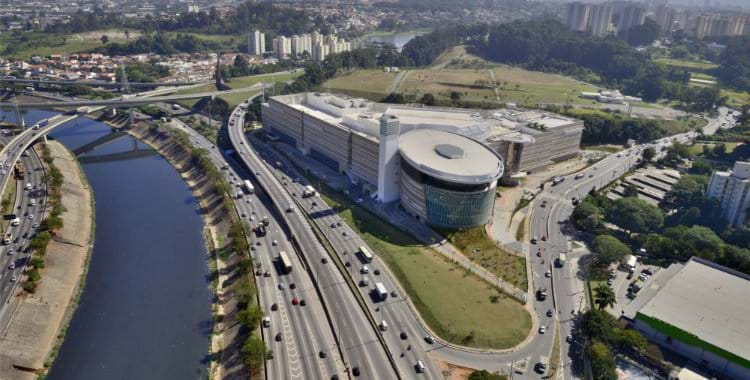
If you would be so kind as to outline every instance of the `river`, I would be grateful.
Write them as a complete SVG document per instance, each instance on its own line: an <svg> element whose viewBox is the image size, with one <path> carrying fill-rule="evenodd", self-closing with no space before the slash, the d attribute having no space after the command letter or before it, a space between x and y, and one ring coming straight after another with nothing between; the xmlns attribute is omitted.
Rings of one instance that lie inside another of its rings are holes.
<svg viewBox="0 0 750 380"><path fill-rule="evenodd" d="M65 340L47 378L51 380L96 379L186 379L207 378L208 350L211 327L210 282L202 233L203 227L198 204L185 183L168 162L145 145L128 135L105 144L80 158L83 170L94 191L96 219L95 242L86 283L78 308L69 326ZM51 136L72 150L110 133L110 128L103 123L83 118L57 129ZM52 114L48 111L31 111L26 116L27 124ZM124 152L139 151L130 158ZM6 113L9 122L14 117Z"/></svg>

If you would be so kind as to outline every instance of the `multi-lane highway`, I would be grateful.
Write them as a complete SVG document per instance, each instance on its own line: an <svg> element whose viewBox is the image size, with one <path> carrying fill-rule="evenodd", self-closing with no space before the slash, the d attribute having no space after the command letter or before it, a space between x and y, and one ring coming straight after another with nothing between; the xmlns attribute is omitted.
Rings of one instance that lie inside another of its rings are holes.
<svg viewBox="0 0 750 380"><path fill-rule="evenodd" d="M275 211L267 206L268 201L261 192L249 193L242 185L243 181L251 177L240 166L228 161L214 145L197 132L177 119L173 119L168 125L186 132L194 146L206 150L217 168L221 169L227 183L231 185L233 194L243 194L241 198L235 198L234 203L238 214L245 222L257 225L266 216L269 221L266 236L254 236L251 240L253 261L261 266L255 268L261 307L270 319L270 326L262 326L263 337L274 354L274 359L267 362L267 379L328 379L336 375L341 378L344 374L344 366L320 300L309 276L298 257L285 229ZM278 262L278 257L280 250L288 253L294 269L288 274L283 272ZM296 306L292 302L295 297L299 300ZM304 300L305 306L299 305ZM277 333L281 340L277 341Z"/></svg>
<svg viewBox="0 0 750 380"><path fill-rule="evenodd" d="M13 295L22 282L22 276L24 269L29 263L31 252L28 251L28 242L32 238L38 224L45 216L47 194L43 168L41 162L35 152L30 149L28 154L22 154L20 161L24 171L24 179L14 183L17 189L13 212L19 219L19 226L13 226L10 222L3 234L11 233L12 237L9 244L1 244L0 249L0 301L2 305L0 309L0 332L4 329L12 313L12 308L6 307L10 302ZM10 177L14 175L13 165L9 166L3 163L3 168L1 172L4 177ZM5 134L0 139L6 144L9 139Z"/></svg>
<svg viewBox="0 0 750 380"><path fill-rule="evenodd" d="M321 295L338 340L349 373L369 379L388 379L395 378L397 374L384 347L380 341L376 330L355 297L343 275L330 260L332 259L317 238L306 218L296 208L295 203L278 180L272 174L263 161L250 146L243 130L245 112L241 106L235 109L230 117L228 132L240 160L250 170L260 186L267 194L289 227L294 241L301 249L302 257L310 266L309 271ZM291 207L293 212L286 212Z"/></svg>

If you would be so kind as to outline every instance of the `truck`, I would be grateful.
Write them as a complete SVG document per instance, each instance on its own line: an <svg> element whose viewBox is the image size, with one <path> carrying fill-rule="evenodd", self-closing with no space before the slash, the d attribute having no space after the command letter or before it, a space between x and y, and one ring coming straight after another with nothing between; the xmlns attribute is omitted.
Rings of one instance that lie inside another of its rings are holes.
<svg viewBox="0 0 750 380"><path fill-rule="evenodd" d="M316 195L316 191L312 186L308 185L304 187L304 189L302 195L304 198L311 197Z"/></svg>
<svg viewBox="0 0 750 380"><path fill-rule="evenodd" d="M85 106L80 107L76 108L76 113L81 115L86 114L89 112L89 107Z"/></svg>
<svg viewBox="0 0 750 380"><path fill-rule="evenodd" d="M20 218L18 217L16 217L11 220L11 225L14 226L19 226L20 224Z"/></svg>
<svg viewBox="0 0 750 380"><path fill-rule="evenodd" d="M236 199L241 199L243 196L243 192L241 191L237 191L236 196L235 194Z"/></svg>
<svg viewBox="0 0 750 380"><path fill-rule="evenodd" d="M266 235L266 229L263 225L259 225L254 228L253 229L257 237L262 237Z"/></svg>
<svg viewBox="0 0 750 380"><path fill-rule="evenodd" d="M567 261L567 257L565 253L561 253L557 258L555 263L557 267L563 267L566 261Z"/></svg>
<svg viewBox="0 0 750 380"><path fill-rule="evenodd" d="M377 295L381 301L383 301L387 299L388 294L387 290L384 285L380 282L379 282L375 284L375 288L374 290Z"/></svg>
<svg viewBox="0 0 750 380"><path fill-rule="evenodd" d="M6 245L10 244L13 238L13 234L10 232L6 233L5 235L2 243L5 245Z"/></svg>
<svg viewBox="0 0 750 380"><path fill-rule="evenodd" d="M248 194L250 194L254 193L254 187L252 183L248 180L244 180L243 185Z"/></svg>
<svg viewBox="0 0 750 380"><path fill-rule="evenodd" d="M36 130L40 128L42 128L48 125L49 122L48 119L45 119L40 122L33 125L32 128L32 129Z"/></svg>
<svg viewBox="0 0 750 380"><path fill-rule="evenodd" d="M627 255L624 259L622 263L622 264L625 270L626 269L631 273L635 272L635 268L637 263L637 258L633 255Z"/></svg>

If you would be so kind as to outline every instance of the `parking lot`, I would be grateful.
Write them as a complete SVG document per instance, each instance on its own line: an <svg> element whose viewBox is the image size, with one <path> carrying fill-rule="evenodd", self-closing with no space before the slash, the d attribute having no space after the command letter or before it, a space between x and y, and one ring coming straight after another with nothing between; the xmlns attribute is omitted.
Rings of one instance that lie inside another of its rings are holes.
<svg viewBox="0 0 750 380"><path fill-rule="evenodd" d="M636 311L645 303L653 297L656 293L679 269L673 266L667 269L654 265L647 265L642 263L639 258L633 273L621 266L611 269L608 285L615 291L616 303L613 307L607 309L607 311L617 318L624 316L630 318L634 317Z"/></svg>

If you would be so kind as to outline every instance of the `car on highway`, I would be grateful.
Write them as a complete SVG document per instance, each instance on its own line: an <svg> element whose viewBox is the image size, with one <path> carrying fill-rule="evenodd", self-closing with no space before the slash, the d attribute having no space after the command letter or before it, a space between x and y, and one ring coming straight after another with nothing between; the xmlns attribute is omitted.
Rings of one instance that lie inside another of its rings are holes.
<svg viewBox="0 0 750 380"><path fill-rule="evenodd" d="M292 302L293 305L297 305L299 304L299 300L298 297L293 297Z"/></svg>
<svg viewBox="0 0 750 380"><path fill-rule="evenodd" d="M400 337L402 340L406 340L408 337L407 333L405 331L401 331L400 333Z"/></svg>
<svg viewBox="0 0 750 380"><path fill-rule="evenodd" d="M306 306L306 301L305 299L301 299L300 302L300 306Z"/></svg>
<svg viewBox="0 0 750 380"><path fill-rule="evenodd" d="M273 303L271 306L271 310L273 311L277 311L278 310L278 306L277 303Z"/></svg>
<svg viewBox="0 0 750 380"><path fill-rule="evenodd" d="M296 285L295 283L291 283L289 286L289 288L293 290L296 289Z"/></svg>
<svg viewBox="0 0 750 380"><path fill-rule="evenodd" d="M433 337L428 335L424 337L425 342L427 342L429 344L434 344L434 339Z"/></svg>
<svg viewBox="0 0 750 380"><path fill-rule="evenodd" d="M8 269L15 269L16 266L14 262L12 262L8 267Z"/></svg>
<svg viewBox="0 0 750 380"><path fill-rule="evenodd" d="M549 317L551 317L555 314L554 313L552 309L548 309L547 313L545 314Z"/></svg>
<svg viewBox="0 0 750 380"><path fill-rule="evenodd" d="M541 249L537 251L536 256L538 257L542 257L543 253L542 253Z"/></svg>
<svg viewBox="0 0 750 380"><path fill-rule="evenodd" d="M566 339L566 342L570 344L571 343L573 343L573 336L571 335L567 335L565 341Z"/></svg>
<svg viewBox="0 0 750 380"><path fill-rule="evenodd" d="M282 340L282 335L281 333L277 333L275 337L275 339L277 342L281 342Z"/></svg>
<svg viewBox="0 0 750 380"><path fill-rule="evenodd" d="M545 277L550 278L551 276L551 271L549 270L548 269L545 273Z"/></svg>
<svg viewBox="0 0 750 380"><path fill-rule="evenodd" d="M367 265L363 265L360 271L363 274L368 274L369 272L369 267Z"/></svg>
<svg viewBox="0 0 750 380"><path fill-rule="evenodd" d="M328 259L324 257L325 258L322 258L321 262L324 264L328 263Z"/></svg>
<svg viewBox="0 0 750 380"><path fill-rule="evenodd" d="M352 372L353 376L360 376L361 372L359 368L359 367L354 366L356 367L353 367Z"/></svg>
<svg viewBox="0 0 750 380"><path fill-rule="evenodd" d="M543 241L547 241L547 239L546 235L543 235L541 239Z"/></svg>
<svg viewBox="0 0 750 380"><path fill-rule="evenodd" d="M283 290L285 289L285 286L283 282L280 282L278 285L278 289Z"/></svg>
<svg viewBox="0 0 750 380"><path fill-rule="evenodd" d="M537 242L537 237L535 236L533 237L532 238L530 242L533 244L536 244Z"/></svg>
<svg viewBox="0 0 750 380"><path fill-rule="evenodd" d="M546 371L547 366L546 364L542 362L538 362L537 364L536 362L535 368L534 366L536 372L542 374Z"/></svg>
<svg viewBox="0 0 750 380"><path fill-rule="evenodd" d="M547 330L547 327L545 326L540 326L539 331L540 334L545 334Z"/></svg>
<svg viewBox="0 0 750 380"><path fill-rule="evenodd" d="M319 357L324 359L327 358L327 353L324 351L320 351L319 353Z"/></svg>
<svg viewBox="0 0 750 380"><path fill-rule="evenodd" d="M13 275L10 279L11 282L16 282L17 280L17 276L15 275Z"/></svg>

